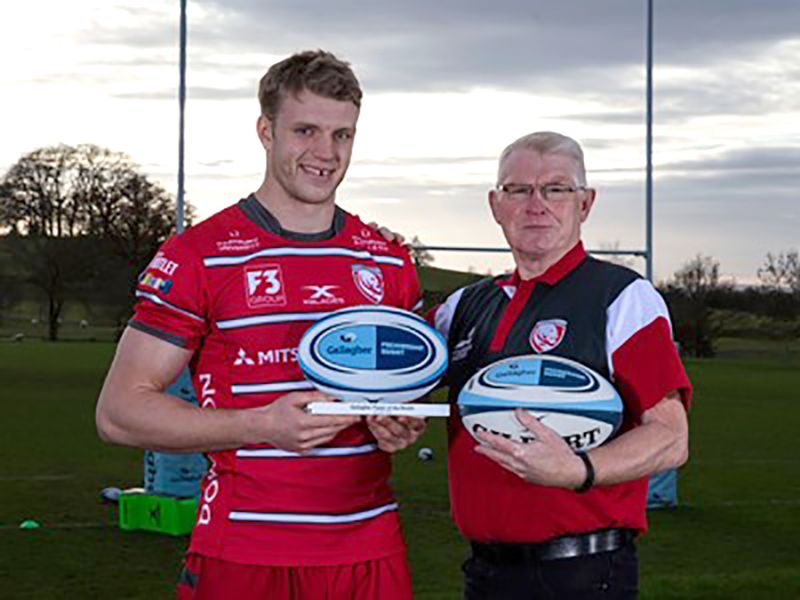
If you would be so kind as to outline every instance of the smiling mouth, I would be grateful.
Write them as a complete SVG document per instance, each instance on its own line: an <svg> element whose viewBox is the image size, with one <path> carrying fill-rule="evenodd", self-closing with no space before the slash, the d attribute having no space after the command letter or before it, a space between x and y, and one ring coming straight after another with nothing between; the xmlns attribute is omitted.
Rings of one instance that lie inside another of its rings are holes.
<svg viewBox="0 0 800 600"><path fill-rule="evenodd" d="M316 177L328 177L334 173L334 169L327 169L306 165L300 165L300 167L304 172Z"/></svg>

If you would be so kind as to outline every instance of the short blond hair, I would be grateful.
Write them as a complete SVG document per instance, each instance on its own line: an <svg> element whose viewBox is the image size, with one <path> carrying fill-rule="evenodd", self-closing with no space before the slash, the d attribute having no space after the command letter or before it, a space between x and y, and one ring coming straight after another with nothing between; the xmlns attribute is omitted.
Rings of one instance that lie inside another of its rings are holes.
<svg viewBox="0 0 800 600"><path fill-rule="evenodd" d="M278 113L282 102L287 94L297 95L306 90L323 97L341 101L349 101L361 108L362 91L359 83L349 64L339 59L331 53L321 50L299 52L271 66L260 81L258 95L262 114L272 121Z"/></svg>

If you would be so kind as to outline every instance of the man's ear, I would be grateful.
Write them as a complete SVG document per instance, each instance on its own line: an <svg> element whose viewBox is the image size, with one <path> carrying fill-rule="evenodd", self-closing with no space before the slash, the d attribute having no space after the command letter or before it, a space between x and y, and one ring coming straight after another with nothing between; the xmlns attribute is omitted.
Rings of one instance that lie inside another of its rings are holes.
<svg viewBox="0 0 800 600"><path fill-rule="evenodd" d="M493 216L498 225L500 222L498 218L496 208L496 204L498 200L496 190L492 189L488 191L488 202Z"/></svg>
<svg viewBox="0 0 800 600"><path fill-rule="evenodd" d="M272 141L272 129L273 125L272 121L263 115L260 115L257 120L256 128L258 137L266 151L271 147Z"/></svg>
<svg viewBox="0 0 800 600"><path fill-rule="evenodd" d="M596 190L593 188L588 188L583 192L583 196L580 202L580 209L581 221L582 223L586 221L593 206L596 196Z"/></svg>

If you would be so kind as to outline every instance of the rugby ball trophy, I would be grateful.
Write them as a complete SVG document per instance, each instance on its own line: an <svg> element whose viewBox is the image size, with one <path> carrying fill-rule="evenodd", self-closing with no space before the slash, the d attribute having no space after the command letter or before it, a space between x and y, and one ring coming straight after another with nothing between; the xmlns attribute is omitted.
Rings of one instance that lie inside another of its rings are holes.
<svg viewBox="0 0 800 600"><path fill-rule="evenodd" d="M339 402L317 402L307 405L311 414L342 414L412 416L448 416L449 404L411 403L435 387L447 368L447 346L441 335L420 317L408 311L386 306L358 306L334 311L316 322L303 335L298 348L298 362L305 376L317 389L336 398Z"/></svg>
<svg viewBox="0 0 800 600"><path fill-rule="evenodd" d="M622 422L623 403L614 386L595 371L576 361L556 356L542 355L522 355L501 360L487 366L473 375L459 393L458 404L464 427L479 441L477 432L488 431L518 442L526 443L535 439L532 433L520 423L514 414L514 409L523 408L545 425L556 431L575 451L587 451L604 443L615 434Z"/></svg>

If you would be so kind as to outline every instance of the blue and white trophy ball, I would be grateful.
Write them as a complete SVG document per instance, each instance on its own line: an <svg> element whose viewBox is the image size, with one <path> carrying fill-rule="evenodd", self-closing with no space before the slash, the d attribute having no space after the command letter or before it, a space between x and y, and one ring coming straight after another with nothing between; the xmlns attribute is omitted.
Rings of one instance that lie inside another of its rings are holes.
<svg viewBox="0 0 800 600"><path fill-rule="evenodd" d="M476 372L463 387L457 401L464 426L478 441L477 432L488 431L518 442L529 442L535 439L532 433L519 422L514 413L515 408L524 408L542 423L555 431L576 451L587 451L604 443L616 433L622 423L623 403L614 386L602 376L584 365L571 359L546 355L523 355L500 360Z"/></svg>
<svg viewBox="0 0 800 600"><path fill-rule="evenodd" d="M298 355L299 364L307 379L319 390L345 402L362 402L405 403L423 396L437 384L447 367L447 348L443 337L423 319L411 312L396 308L383 306L358 306L335 311L319 320L306 331L299 344Z"/></svg>

